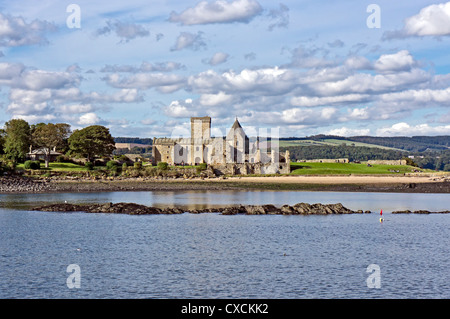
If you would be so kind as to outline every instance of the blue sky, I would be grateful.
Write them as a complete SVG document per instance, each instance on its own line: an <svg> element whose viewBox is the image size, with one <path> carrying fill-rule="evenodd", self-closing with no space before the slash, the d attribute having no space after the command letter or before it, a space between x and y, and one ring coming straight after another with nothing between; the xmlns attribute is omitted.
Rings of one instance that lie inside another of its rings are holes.
<svg viewBox="0 0 450 319"><path fill-rule="evenodd" d="M236 0L180 1L61 1L3 0L0 4L0 126L12 118L23 118L31 124L42 122L69 123L73 130L95 124L108 126L114 136L147 137L172 136L174 130L189 132L189 116L211 116L216 134L225 133L237 116L246 130L278 129L280 136L306 136L315 134L397 136L430 135L450 135L450 2L422 1L288 1ZM66 11L70 4L78 5L80 26L71 28L67 21L76 11ZM379 23L379 28L369 28L368 19ZM377 4L378 12L367 10L370 4ZM371 20L377 12L379 20Z"/></svg>

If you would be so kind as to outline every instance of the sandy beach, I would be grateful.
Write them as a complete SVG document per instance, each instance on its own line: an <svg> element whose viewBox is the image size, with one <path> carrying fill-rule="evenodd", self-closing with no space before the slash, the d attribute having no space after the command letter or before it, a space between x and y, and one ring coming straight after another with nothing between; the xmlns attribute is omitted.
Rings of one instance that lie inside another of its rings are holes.
<svg viewBox="0 0 450 319"><path fill-rule="evenodd" d="M403 183L408 184L413 183L417 184L422 183L441 182L450 181L450 176L396 176L354 175L344 176L338 175L340 176L279 176L257 177L230 177L223 181L243 182L254 183L277 183L300 184L396 184Z"/></svg>

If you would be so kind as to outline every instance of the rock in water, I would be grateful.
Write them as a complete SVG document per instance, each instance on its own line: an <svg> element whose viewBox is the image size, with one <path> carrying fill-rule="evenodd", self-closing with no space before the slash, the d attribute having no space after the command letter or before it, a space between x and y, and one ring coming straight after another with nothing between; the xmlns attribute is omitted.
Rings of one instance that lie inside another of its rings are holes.
<svg viewBox="0 0 450 319"><path fill-rule="evenodd" d="M353 211L345 207L341 203L335 204L323 204L317 203L315 204L299 203L292 206L288 205L284 205L279 208L271 204L261 205L232 206L230 207L185 210L178 208L173 208L169 207L163 209L141 205L134 203L124 203L84 204L78 205L65 203L48 205L34 208L32 210L41 211L68 212L106 213L114 213L135 215L156 214L181 214L186 212L195 214L204 213L220 213L224 215L235 215L239 214L254 215L271 215L275 214L280 215L322 215L363 213L363 210Z"/></svg>

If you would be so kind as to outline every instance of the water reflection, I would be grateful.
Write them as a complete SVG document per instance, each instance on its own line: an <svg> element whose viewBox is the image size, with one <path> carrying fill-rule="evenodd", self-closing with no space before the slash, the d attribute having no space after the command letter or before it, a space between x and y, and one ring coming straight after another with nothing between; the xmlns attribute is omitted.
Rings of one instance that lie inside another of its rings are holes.
<svg viewBox="0 0 450 319"><path fill-rule="evenodd" d="M31 194L6 194L0 195L0 208L25 210L35 206L56 203L68 202L78 204L84 203L127 202L132 202L144 205L159 207L178 207L188 209L214 208L240 204L247 205L273 204L279 206L286 204L293 205L300 202L329 204L340 203L353 210L370 210L375 212L381 210L388 212L405 209L416 210L423 209L432 211L447 210L450 205L450 194L422 194L400 193L363 193L341 192L307 192L285 191L230 191L164 191L128 192L77 193Z"/></svg>

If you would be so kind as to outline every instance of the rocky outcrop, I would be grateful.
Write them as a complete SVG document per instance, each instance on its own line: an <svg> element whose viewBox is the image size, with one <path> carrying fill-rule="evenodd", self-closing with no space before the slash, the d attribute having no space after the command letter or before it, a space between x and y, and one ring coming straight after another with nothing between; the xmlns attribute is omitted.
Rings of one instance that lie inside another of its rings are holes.
<svg viewBox="0 0 450 319"><path fill-rule="evenodd" d="M284 205L279 208L273 205L244 205L216 208L184 210L179 208L159 208L146 206L133 203L126 203L86 204L80 205L64 203L62 204L55 204L32 208L36 211L70 212L105 213L114 213L135 215L156 214L180 214L185 212L194 214L203 213L220 213L224 215L235 215L239 214L252 215L317 215L366 213L370 213L370 211L363 212L362 210L354 211L347 208L340 204L315 204L299 203L292 206Z"/></svg>
<svg viewBox="0 0 450 319"><path fill-rule="evenodd" d="M6 177L0 177L0 193L35 193L44 192L50 189L49 183L40 180L36 180L29 178L22 177L16 176L10 176Z"/></svg>
<svg viewBox="0 0 450 319"><path fill-rule="evenodd" d="M83 204L85 205L63 203L65 204L55 204L38 207L31 209L36 211L59 212L75 212L98 213L114 213L136 215L159 214L177 214L184 213L184 211L180 209L176 208L166 208L162 209L133 203L120 203L112 204L114 203L98 204Z"/></svg>
<svg viewBox="0 0 450 319"><path fill-rule="evenodd" d="M345 207L340 203L336 204L319 204L321 203L313 204L303 203L299 203L292 206L288 205L284 205L278 208L273 205L258 205L244 206L245 212L248 215L272 214L295 215L317 215L340 214L346 214L363 213L362 210L353 211ZM370 213L370 211L366 211L366 213Z"/></svg>
<svg viewBox="0 0 450 319"><path fill-rule="evenodd" d="M433 212L425 210L409 211L411 210L404 210L400 211L393 211L392 214L430 214L434 213L441 214L445 214L450 213L450 211L446 210L447 211L441 211Z"/></svg>

